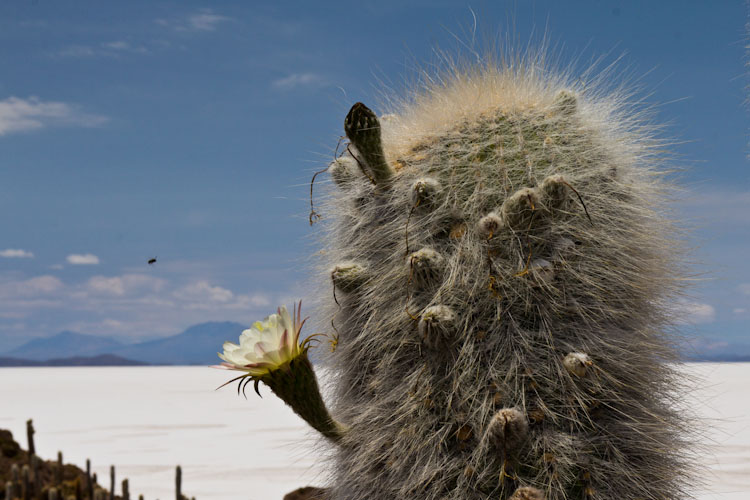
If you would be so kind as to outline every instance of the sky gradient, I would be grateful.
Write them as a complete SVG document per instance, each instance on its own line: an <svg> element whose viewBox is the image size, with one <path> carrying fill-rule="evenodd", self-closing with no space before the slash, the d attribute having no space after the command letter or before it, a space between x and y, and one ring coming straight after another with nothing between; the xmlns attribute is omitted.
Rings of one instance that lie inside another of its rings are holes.
<svg viewBox="0 0 750 500"><path fill-rule="evenodd" d="M750 309L750 171L748 163L748 115L745 107L748 5L743 0L720 2L661 1L371 2L194 2L190 1L56 2L1 2L0 8L0 351L64 330L116 337L128 343L173 334L199 321L232 320L247 324L274 311L276 306L315 293L307 284L306 257L315 251L314 232L307 223L310 176L330 161L348 108L358 100L376 106L384 90L400 91L414 74L416 61L428 69L436 60L436 49L455 54L470 40L476 15L478 39L512 38L537 45L545 32L561 67L573 63L579 72L601 56L603 67L619 58L617 72L640 89L638 96L654 107L665 138L671 139L685 193L678 214L693 230L689 239L698 279L684 302L685 331L708 342L746 342Z"/></svg>

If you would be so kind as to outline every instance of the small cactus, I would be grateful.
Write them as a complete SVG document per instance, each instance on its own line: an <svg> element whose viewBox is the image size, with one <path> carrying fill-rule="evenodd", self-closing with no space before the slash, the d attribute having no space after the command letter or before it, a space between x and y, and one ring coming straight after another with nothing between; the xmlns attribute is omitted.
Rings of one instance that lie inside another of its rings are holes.
<svg viewBox="0 0 750 500"><path fill-rule="evenodd" d="M36 451L35 452L35 447L34 436L35 432L32 419L28 419L26 423L27 438L28 448L28 452L30 455L34 455Z"/></svg>
<svg viewBox="0 0 750 500"><path fill-rule="evenodd" d="M31 500L31 488L32 484L30 476L30 470L29 466L25 464L22 468L21 473L21 478L23 497L24 500Z"/></svg>
<svg viewBox="0 0 750 500"><path fill-rule="evenodd" d="M20 470L17 464L13 463L10 469L10 479L6 483L6 498L13 499L20 498L22 493L22 487L20 475Z"/></svg>
<svg viewBox="0 0 750 500"><path fill-rule="evenodd" d="M180 466L176 466L175 479L175 484L176 500L183 500L182 491L182 470Z"/></svg>
<svg viewBox="0 0 750 500"><path fill-rule="evenodd" d="M55 484L59 486L62 484L64 476L64 470L63 455L61 451L58 451L57 456L57 462L55 468Z"/></svg>
<svg viewBox="0 0 750 500"><path fill-rule="evenodd" d="M41 482L41 459L36 455L30 455L30 460L32 472L33 488L34 494L38 496L41 494L42 487Z"/></svg>
<svg viewBox="0 0 750 500"><path fill-rule="evenodd" d="M92 477L91 468L91 461L87 457L86 462L86 486L87 498L93 499L94 495L94 491L95 477L96 476Z"/></svg>
<svg viewBox="0 0 750 500"><path fill-rule="evenodd" d="M109 496L109 500L114 500L115 498L115 488L116 484L115 479L115 466L111 464L110 469L110 483Z"/></svg>
<svg viewBox="0 0 750 500"><path fill-rule="evenodd" d="M677 247L664 206L671 188L659 170L659 144L621 97L582 87L543 69L540 61L532 58L505 65L484 65L435 79L384 121L362 103L354 104L343 125L350 144L329 168L333 181L320 210L323 224L321 269L335 289L321 309L338 332L338 348L328 355L334 386L332 414L348 428L338 446L329 499L520 500L690 498L684 481L687 463L682 431L684 419L671 404L678 390L673 342L667 333L674 319L668 303L678 291L681 278Z"/></svg>

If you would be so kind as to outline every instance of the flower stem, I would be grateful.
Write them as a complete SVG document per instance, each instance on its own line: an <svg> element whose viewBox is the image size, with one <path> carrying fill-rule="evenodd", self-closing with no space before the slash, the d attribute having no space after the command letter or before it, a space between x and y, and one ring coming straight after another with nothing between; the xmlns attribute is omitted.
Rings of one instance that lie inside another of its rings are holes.
<svg viewBox="0 0 750 500"><path fill-rule="evenodd" d="M346 429L343 425L335 421L330 415L321 396L316 376L306 352L290 361L288 365L273 371L261 377L262 381L299 416L315 429L329 439L337 441L342 437Z"/></svg>

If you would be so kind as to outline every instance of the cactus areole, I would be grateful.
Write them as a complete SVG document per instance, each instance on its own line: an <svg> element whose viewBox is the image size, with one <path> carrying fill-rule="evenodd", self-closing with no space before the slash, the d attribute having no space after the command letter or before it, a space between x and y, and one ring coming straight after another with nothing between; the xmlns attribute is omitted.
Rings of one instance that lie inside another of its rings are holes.
<svg viewBox="0 0 750 500"><path fill-rule="evenodd" d="M331 414L346 430L333 446L329 500L457 500L688 499L688 459L674 344L672 303L684 272L673 224L665 214L671 187L661 168L663 145L623 94L585 86L566 76L555 76L532 57L456 70L435 79L380 117L361 102L353 105L343 124L349 143L330 168L332 181L320 201L321 266L320 313L336 329L337 347L328 356L332 394Z"/></svg>

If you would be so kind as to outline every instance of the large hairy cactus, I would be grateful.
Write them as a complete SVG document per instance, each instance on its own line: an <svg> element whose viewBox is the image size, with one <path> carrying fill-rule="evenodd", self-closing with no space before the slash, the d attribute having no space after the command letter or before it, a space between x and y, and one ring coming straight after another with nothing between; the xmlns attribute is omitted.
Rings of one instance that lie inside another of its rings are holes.
<svg viewBox="0 0 750 500"><path fill-rule="evenodd" d="M680 282L679 248L663 204L670 188L659 168L661 155L650 131L619 95L604 95L548 74L529 61L518 64L481 65L437 80L380 118L360 102L354 105L345 120L347 151L328 168L334 182L324 199L324 266L335 288L326 309L339 340L329 359L334 392L333 415L349 428L337 444L330 495L332 500L466 499L687 499L685 447L675 396L679 383L670 329L672 300Z"/></svg>

